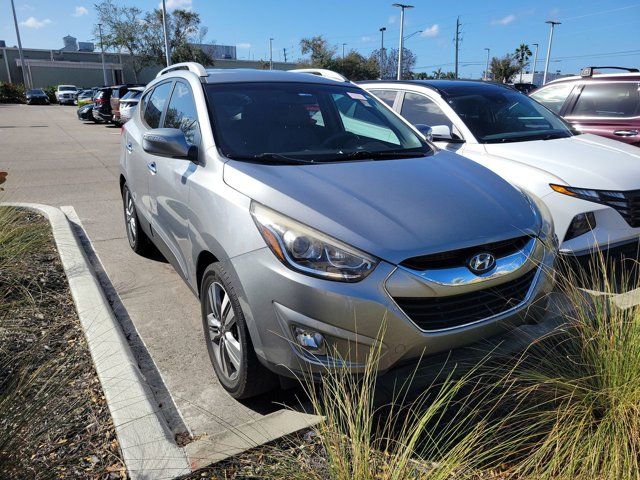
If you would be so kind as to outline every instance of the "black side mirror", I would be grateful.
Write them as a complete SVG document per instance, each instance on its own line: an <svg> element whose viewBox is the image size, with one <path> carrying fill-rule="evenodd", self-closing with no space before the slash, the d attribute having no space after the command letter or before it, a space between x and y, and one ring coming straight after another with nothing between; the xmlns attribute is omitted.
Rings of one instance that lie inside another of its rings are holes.
<svg viewBox="0 0 640 480"><path fill-rule="evenodd" d="M432 129L430 126L423 124L415 124L414 126L428 141L432 142L433 140L433 136Z"/></svg>
<svg viewBox="0 0 640 480"><path fill-rule="evenodd" d="M197 147L188 143L184 134L181 130L172 128L157 128L144 133L142 145L144 151L151 154L166 157L181 159L186 159L192 161L197 161L198 151Z"/></svg>

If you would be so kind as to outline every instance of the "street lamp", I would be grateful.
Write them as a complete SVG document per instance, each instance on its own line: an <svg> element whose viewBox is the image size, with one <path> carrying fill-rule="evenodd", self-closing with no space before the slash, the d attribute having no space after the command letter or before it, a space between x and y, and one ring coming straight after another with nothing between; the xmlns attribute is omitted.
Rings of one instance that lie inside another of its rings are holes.
<svg viewBox="0 0 640 480"><path fill-rule="evenodd" d="M537 60L538 57L539 45L537 42L532 45L536 47L535 51L533 64L532 71L532 76L531 83L534 84Z"/></svg>
<svg viewBox="0 0 640 480"><path fill-rule="evenodd" d="M165 51L166 63L167 67L171 65L170 56L168 36L167 23L166 1L162 0L162 16L164 36Z"/></svg>
<svg viewBox="0 0 640 480"><path fill-rule="evenodd" d="M404 37L404 39L405 41L414 36L420 33L422 33L422 30L419 30L411 34Z"/></svg>
<svg viewBox="0 0 640 480"><path fill-rule="evenodd" d="M378 30L381 32L381 40L380 61L380 78L382 81L383 77L385 60L384 37L384 32L386 31L386 27L382 27Z"/></svg>
<svg viewBox="0 0 640 480"><path fill-rule="evenodd" d="M489 77L489 72L490 52L490 48L485 48L483 49L487 51L487 56L485 72L484 79L486 81L488 81Z"/></svg>
<svg viewBox="0 0 640 480"><path fill-rule="evenodd" d="M108 83L105 64L104 49L103 44L102 29L102 24L100 23L98 24L97 24L99 31L100 42L101 52L101 59L103 74L103 85L107 87Z"/></svg>
<svg viewBox="0 0 640 480"><path fill-rule="evenodd" d="M415 8L411 5L395 3L391 6L397 7L401 9L400 28L399 44L398 57L397 76L397 80L402 80L402 64L404 32L404 13L406 9Z"/></svg>
<svg viewBox="0 0 640 480"><path fill-rule="evenodd" d="M556 25L560 25L562 23L555 21L549 20L544 23L550 24L550 32L548 46L547 54L545 62L545 67L543 76L543 80L542 84L545 85L546 83L549 65L553 38L554 30Z"/></svg>
<svg viewBox="0 0 640 480"><path fill-rule="evenodd" d="M32 85L28 74L24 58L19 30L15 9L14 0L11 0L11 3L16 34L19 52L19 54L23 79L23 83L26 89L30 89Z"/></svg>

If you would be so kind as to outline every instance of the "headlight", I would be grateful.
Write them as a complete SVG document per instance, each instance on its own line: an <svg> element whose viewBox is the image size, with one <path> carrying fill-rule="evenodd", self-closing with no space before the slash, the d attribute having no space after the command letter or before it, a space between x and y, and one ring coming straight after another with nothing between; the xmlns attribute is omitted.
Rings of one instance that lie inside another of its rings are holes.
<svg viewBox="0 0 640 480"><path fill-rule="evenodd" d="M611 191L602 191L590 189L578 188L554 184L550 184L551 189L558 193L593 202L609 205L610 201L602 198L602 193L607 197L612 197L614 201L617 200L621 202L625 202L626 198L623 192Z"/></svg>
<svg viewBox="0 0 640 480"><path fill-rule="evenodd" d="M541 230L539 235L542 240L546 240L553 241L554 231L554 223L552 215L547 205L539 198L535 195L525 190L521 190L532 206L537 210L541 220Z"/></svg>
<svg viewBox="0 0 640 480"><path fill-rule="evenodd" d="M258 228L265 241L277 258L288 267L306 274L336 281L355 282L362 280L376 267L378 260L356 249L259 204L252 201L251 208L251 213Z"/></svg>

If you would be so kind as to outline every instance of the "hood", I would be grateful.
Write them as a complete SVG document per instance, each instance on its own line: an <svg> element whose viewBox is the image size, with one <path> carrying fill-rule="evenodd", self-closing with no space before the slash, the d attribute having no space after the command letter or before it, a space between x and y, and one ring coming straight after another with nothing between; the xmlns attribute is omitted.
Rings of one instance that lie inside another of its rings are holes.
<svg viewBox="0 0 640 480"><path fill-rule="evenodd" d="M397 263L409 257L467 247L538 232L539 219L526 198L516 189L486 168L468 159L444 151L425 158L354 162L341 162L311 165L264 165L230 160L224 166L224 180L228 185L260 203L355 247L392 263Z"/></svg>
<svg viewBox="0 0 640 480"><path fill-rule="evenodd" d="M488 154L532 166L538 169L543 170L575 187L610 190L636 190L640 188L640 149L620 142L589 134L559 139L484 145Z"/></svg>

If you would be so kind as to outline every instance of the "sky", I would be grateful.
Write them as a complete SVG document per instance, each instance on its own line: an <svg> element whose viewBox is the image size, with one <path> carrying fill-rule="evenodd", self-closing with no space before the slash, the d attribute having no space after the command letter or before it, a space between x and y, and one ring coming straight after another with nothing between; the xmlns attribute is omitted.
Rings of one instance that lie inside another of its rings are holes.
<svg viewBox="0 0 640 480"><path fill-rule="evenodd" d="M479 78L484 70L488 47L493 57L512 52L522 43L528 44L533 52L535 42L540 45L537 70L542 70L546 54L549 32L546 20L562 21L555 31L549 71L572 73L587 65L612 65L640 67L640 3L629 0L541 0L524 2L495 0L491 2L472 0L445 1L413 0L414 8L405 12L405 37L415 33L404 44L418 56L414 71L453 70L456 17L460 17L461 27L460 60L460 77ZM285 48L288 60L300 58L299 40L303 38L322 34L341 54L343 42L347 51L353 49L366 56L381 45L380 27L385 27L385 47L397 47L399 36L399 9L392 6L393 0L166 0L168 8L188 8L200 14L203 26L208 28L207 42L237 46L238 58L268 59L269 37L273 38L274 60L283 60ZM94 5L96 0L15 0L23 47L53 49L62 48L62 37L69 34L81 41L92 41L92 27L96 21ZM0 0L0 39L12 46L16 44L10 0ZM158 8L160 0L116 0L118 4L135 5L144 10Z"/></svg>

